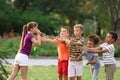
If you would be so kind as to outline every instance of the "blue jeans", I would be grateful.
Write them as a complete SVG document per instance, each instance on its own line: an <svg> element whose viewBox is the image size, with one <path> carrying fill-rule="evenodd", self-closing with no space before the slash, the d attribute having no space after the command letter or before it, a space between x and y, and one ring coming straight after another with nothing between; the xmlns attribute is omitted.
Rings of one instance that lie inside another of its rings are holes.
<svg viewBox="0 0 120 80"><path fill-rule="evenodd" d="M94 69L93 71L92 80L98 80L99 68L98 69Z"/></svg>

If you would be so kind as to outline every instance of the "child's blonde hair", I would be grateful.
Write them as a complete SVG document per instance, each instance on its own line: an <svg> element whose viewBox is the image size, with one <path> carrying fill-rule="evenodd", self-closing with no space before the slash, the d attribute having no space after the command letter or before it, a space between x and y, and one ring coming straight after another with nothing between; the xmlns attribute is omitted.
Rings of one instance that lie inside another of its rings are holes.
<svg viewBox="0 0 120 80"><path fill-rule="evenodd" d="M82 31L83 29L84 31L84 29L82 24L77 24L73 27L75 28L76 27L80 27Z"/></svg>

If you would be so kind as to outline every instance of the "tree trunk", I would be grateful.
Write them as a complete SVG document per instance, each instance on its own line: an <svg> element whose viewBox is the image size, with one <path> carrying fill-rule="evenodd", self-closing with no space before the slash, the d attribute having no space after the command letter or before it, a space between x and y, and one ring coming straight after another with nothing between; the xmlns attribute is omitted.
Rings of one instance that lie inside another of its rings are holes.
<svg viewBox="0 0 120 80"><path fill-rule="evenodd" d="M109 11L110 19L111 26L109 27L111 27L110 30L113 31L117 32L117 33L120 38L120 31L119 33L120 29L120 0L107 0L108 4Z"/></svg>
<svg viewBox="0 0 120 80"><path fill-rule="evenodd" d="M116 30L118 34L118 35L120 39L120 0L117 1L119 1L118 4L118 16L117 25L117 29Z"/></svg>
<svg viewBox="0 0 120 80"><path fill-rule="evenodd" d="M71 28L70 32L70 36L73 36L73 27L75 24L75 20L70 20L69 22L70 30Z"/></svg>

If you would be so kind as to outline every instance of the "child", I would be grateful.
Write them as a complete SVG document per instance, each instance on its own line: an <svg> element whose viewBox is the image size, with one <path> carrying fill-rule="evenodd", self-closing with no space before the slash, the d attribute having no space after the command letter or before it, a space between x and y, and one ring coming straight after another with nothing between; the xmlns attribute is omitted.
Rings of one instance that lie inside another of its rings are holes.
<svg viewBox="0 0 120 80"><path fill-rule="evenodd" d="M66 43L66 39L67 40L69 35L69 31L68 27L61 27L60 37L54 38L56 39L43 38L43 42L44 41L56 44L58 48L58 76L59 74L58 80L68 80L68 65L69 51L69 47Z"/></svg>
<svg viewBox="0 0 120 80"><path fill-rule="evenodd" d="M85 64L88 65L90 64L91 66L92 76L92 80L98 80L98 75L100 66L100 62L98 58L98 54L92 54L94 53L89 54L85 51L82 51L82 54L80 55L82 58L82 55L85 55L88 60L89 61ZM100 40L99 36L98 36L94 34L93 34L89 36L88 35L87 47L92 48L93 48L98 44Z"/></svg>
<svg viewBox="0 0 120 80"><path fill-rule="evenodd" d="M20 44L20 47L17 54L15 58L13 71L11 75L9 76L7 80L14 80L17 75L19 71L20 70L21 70L22 78L22 80L26 80L27 78L28 64L28 57L30 54L32 46L33 45L39 46L41 43L41 38L40 34L41 34L40 30L38 28L38 24L35 22L28 22L30 23L26 23L28 24L23 26L23 30ZM33 34L37 33L37 39L35 39L33 35L35 35Z"/></svg>
<svg viewBox="0 0 120 80"><path fill-rule="evenodd" d="M102 43L98 48L93 48L87 49L88 52L91 53L89 52L99 53L103 53L103 59L105 66L105 68L106 80L113 80L114 78L114 74L116 70L116 61L114 57L115 51L114 45L113 44L117 39L118 37L116 33L114 32L110 32L106 35L105 42L106 43Z"/></svg>
<svg viewBox="0 0 120 80"><path fill-rule="evenodd" d="M76 24L74 27L74 34L75 38L73 38L70 44L70 56L69 60L68 73L68 77L70 77L70 80L75 80L75 76L77 79L78 80L82 80L82 67L83 65L81 59L78 58L80 55L82 51L80 48L84 43L84 38L82 36L83 30L83 26L80 24Z"/></svg>

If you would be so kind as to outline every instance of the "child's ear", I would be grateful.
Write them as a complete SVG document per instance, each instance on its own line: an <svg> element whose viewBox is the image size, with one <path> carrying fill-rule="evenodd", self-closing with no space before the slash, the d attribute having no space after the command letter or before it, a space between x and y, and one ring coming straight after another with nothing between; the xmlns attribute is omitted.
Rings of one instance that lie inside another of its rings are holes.
<svg viewBox="0 0 120 80"><path fill-rule="evenodd" d="M115 42L115 40L116 39L112 38L112 42Z"/></svg>

